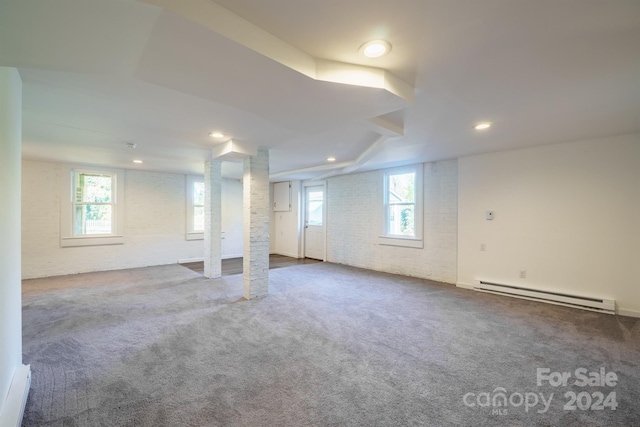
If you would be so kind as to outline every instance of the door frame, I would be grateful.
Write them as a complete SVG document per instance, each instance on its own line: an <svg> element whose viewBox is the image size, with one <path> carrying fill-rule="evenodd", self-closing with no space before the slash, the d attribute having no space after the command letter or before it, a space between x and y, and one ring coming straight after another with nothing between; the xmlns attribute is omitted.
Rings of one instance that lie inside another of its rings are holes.
<svg viewBox="0 0 640 427"><path fill-rule="evenodd" d="M326 205L328 187L326 180L320 181L303 181L301 195L302 201L301 230L301 235L300 239L301 243L301 249L302 257L306 258L306 232L307 198L307 187L323 187L323 214L324 236L323 262L327 262L327 203Z"/></svg>

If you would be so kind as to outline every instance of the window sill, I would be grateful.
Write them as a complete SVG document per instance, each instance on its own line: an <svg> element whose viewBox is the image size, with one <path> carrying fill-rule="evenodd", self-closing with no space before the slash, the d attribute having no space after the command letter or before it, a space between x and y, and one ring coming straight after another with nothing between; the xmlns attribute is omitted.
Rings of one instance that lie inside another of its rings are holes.
<svg viewBox="0 0 640 427"><path fill-rule="evenodd" d="M120 245L124 244L124 236L118 236L110 235L108 236L93 236L71 237L65 237L60 239L60 247L77 247L92 246L115 245Z"/></svg>
<svg viewBox="0 0 640 427"><path fill-rule="evenodd" d="M186 239L187 241L200 240L204 240L204 232L189 232L187 233L186 234Z"/></svg>
<svg viewBox="0 0 640 427"><path fill-rule="evenodd" d="M393 246L413 248L424 249L423 239L407 238L400 237L378 236L378 245Z"/></svg>

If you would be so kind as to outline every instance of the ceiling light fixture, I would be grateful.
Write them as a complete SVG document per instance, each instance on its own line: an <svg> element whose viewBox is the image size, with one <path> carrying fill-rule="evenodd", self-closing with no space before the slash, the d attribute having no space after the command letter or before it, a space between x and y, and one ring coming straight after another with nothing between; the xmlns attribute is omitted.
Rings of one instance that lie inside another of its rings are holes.
<svg viewBox="0 0 640 427"><path fill-rule="evenodd" d="M219 132L212 132L208 134L210 135L209 136L213 138L219 139L224 137L225 135L223 133Z"/></svg>
<svg viewBox="0 0 640 427"><path fill-rule="evenodd" d="M336 158L334 157L328 157L327 160L329 162L335 162L336 160Z"/></svg>
<svg viewBox="0 0 640 427"><path fill-rule="evenodd" d="M144 163L143 162L142 160L133 160L133 163L140 164Z"/></svg>
<svg viewBox="0 0 640 427"><path fill-rule="evenodd" d="M391 45L388 41L379 39L377 40L372 40L365 43L359 48L359 52L366 57L371 58L377 58L383 56L387 54L391 51Z"/></svg>
<svg viewBox="0 0 640 427"><path fill-rule="evenodd" d="M491 123L489 122L482 122L484 123L479 123L474 126L474 129L477 130L485 130L491 127Z"/></svg>

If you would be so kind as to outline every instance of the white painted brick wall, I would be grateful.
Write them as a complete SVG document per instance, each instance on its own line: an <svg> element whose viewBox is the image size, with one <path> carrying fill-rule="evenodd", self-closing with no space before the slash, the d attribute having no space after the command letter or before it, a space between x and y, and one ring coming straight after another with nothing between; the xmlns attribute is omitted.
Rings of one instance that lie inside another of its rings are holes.
<svg viewBox="0 0 640 427"><path fill-rule="evenodd" d="M378 245L378 238L382 233L383 209L383 171L375 171L335 177L328 180L327 201L327 253L328 261L381 271L451 283L456 283L457 265L457 160L451 160L424 164L424 248L420 249Z"/></svg>
<svg viewBox="0 0 640 427"><path fill-rule="evenodd" d="M243 200L244 222L244 257L243 261L244 281L244 297L250 299L267 295L268 291L268 282L270 234L270 218L271 210L269 176L269 159L268 150L260 148L257 155L244 160Z"/></svg>
<svg viewBox="0 0 640 427"><path fill-rule="evenodd" d="M22 269L24 278L30 278L176 263L178 259L198 258L203 256L203 241L185 241L186 224L185 175L125 170L125 245L59 248L60 229L61 166L51 162L23 161L22 237Z"/></svg>

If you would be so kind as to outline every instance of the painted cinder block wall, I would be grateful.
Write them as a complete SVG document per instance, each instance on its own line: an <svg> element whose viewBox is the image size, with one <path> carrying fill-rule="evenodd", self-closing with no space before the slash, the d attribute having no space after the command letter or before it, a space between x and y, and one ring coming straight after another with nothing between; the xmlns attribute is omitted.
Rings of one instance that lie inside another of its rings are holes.
<svg viewBox="0 0 640 427"><path fill-rule="evenodd" d="M272 208L269 178L269 151L265 148L259 147L256 155L244 158L243 168L243 203L244 237L243 270L243 298L250 299L268 295L269 279L270 221Z"/></svg>
<svg viewBox="0 0 640 427"><path fill-rule="evenodd" d="M434 280L449 283L456 283L457 257L457 187L458 172L456 159L423 164L424 172L424 208L423 213L424 249L379 245L378 239L383 229L383 170L334 177L327 180L327 261L380 271Z"/></svg>
<svg viewBox="0 0 640 427"><path fill-rule="evenodd" d="M22 202L22 261L23 279L31 278L177 263L181 259L202 259L204 251L203 240L189 241L185 240L186 224L186 176L182 174L162 173L128 170L124 171L125 218L125 241L123 245L60 248L60 220L61 174L66 169L59 163L25 160L23 164L22 184L24 188ZM242 217L228 215L227 219L232 218L240 224L226 224L228 231L225 236L225 243L231 250L242 253ZM240 193L230 196L229 200L240 204L234 212L241 209L241 183L234 181L226 183L225 191Z"/></svg>

